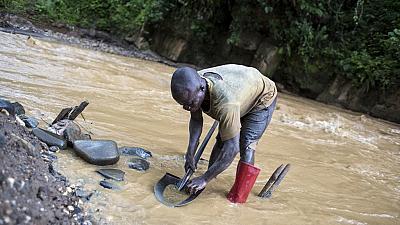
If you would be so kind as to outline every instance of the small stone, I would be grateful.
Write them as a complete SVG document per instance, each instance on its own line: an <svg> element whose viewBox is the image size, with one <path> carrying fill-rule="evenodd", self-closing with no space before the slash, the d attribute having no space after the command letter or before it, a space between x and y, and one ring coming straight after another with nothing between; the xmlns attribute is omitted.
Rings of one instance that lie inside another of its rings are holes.
<svg viewBox="0 0 400 225"><path fill-rule="evenodd" d="M48 195L49 191L48 187L44 186L40 186L42 187L39 187L38 192L36 196L40 199L44 201L45 200L48 198L49 194Z"/></svg>
<svg viewBox="0 0 400 225"><path fill-rule="evenodd" d="M6 115L6 116L10 116L10 112L9 114L8 110L4 109L0 109L0 113L2 113Z"/></svg>
<svg viewBox="0 0 400 225"><path fill-rule="evenodd" d="M116 190L120 189L118 186L108 181L104 180L102 180L101 182L100 180L100 185L105 188L109 189Z"/></svg>
<svg viewBox="0 0 400 225"><path fill-rule="evenodd" d="M21 120L18 116L16 116L16 120L17 124L21 126L25 126L25 122Z"/></svg>
<svg viewBox="0 0 400 225"><path fill-rule="evenodd" d="M125 172L118 169L100 169L95 172L97 172L106 178L113 179L117 181L122 181L124 180L124 176Z"/></svg>
<svg viewBox="0 0 400 225"><path fill-rule="evenodd" d="M12 189L14 187L15 179L10 177L8 177L7 180L7 182Z"/></svg>
<svg viewBox="0 0 400 225"><path fill-rule="evenodd" d="M57 153L56 152L60 151L60 148L57 146L51 146L49 149L49 151L53 152Z"/></svg>
<svg viewBox="0 0 400 225"><path fill-rule="evenodd" d="M15 114L15 108L9 101L2 99L0 99L0 110L6 114L14 116Z"/></svg>
<svg viewBox="0 0 400 225"><path fill-rule="evenodd" d="M29 216L25 216L25 221L23 222L28 223L31 221L31 217Z"/></svg>
<svg viewBox="0 0 400 225"><path fill-rule="evenodd" d="M79 188L79 190L78 188L75 192L75 196L76 196L84 200L85 201L89 201L91 197L92 197L94 193L92 192L93 193L88 193L83 190Z"/></svg>
<svg viewBox="0 0 400 225"><path fill-rule="evenodd" d="M25 114L25 110L23 106L18 102L15 102L10 104L14 107L15 114L17 115L21 115Z"/></svg>
<svg viewBox="0 0 400 225"><path fill-rule="evenodd" d="M18 116L24 123L25 126L29 128L35 128L37 127L39 123L35 118L26 116L27 115L21 115L19 116Z"/></svg>
<svg viewBox="0 0 400 225"><path fill-rule="evenodd" d="M68 210L64 209L63 208L63 212L68 215L70 215L70 212Z"/></svg>
<svg viewBox="0 0 400 225"><path fill-rule="evenodd" d="M11 208L9 208L5 210L6 215L9 215L13 212Z"/></svg>
<svg viewBox="0 0 400 225"><path fill-rule="evenodd" d="M4 216L3 219L6 224L10 223L11 221L10 217L6 216Z"/></svg>
<svg viewBox="0 0 400 225"><path fill-rule="evenodd" d="M67 207L69 211L74 211L75 208L72 206L70 205Z"/></svg>
<svg viewBox="0 0 400 225"><path fill-rule="evenodd" d="M129 168L134 169L140 171L147 171L145 170L149 169L150 163L143 159L139 158L134 158L130 160L129 160L128 164Z"/></svg>
<svg viewBox="0 0 400 225"><path fill-rule="evenodd" d="M18 185L17 186L18 191L20 191L25 187L25 183L22 179L21 181L17 181L14 183Z"/></svg>
<svg viewBox="0 0 400 225"><path fill-rule="evenodd" d="M92 225L92 222L88 220L86 220L81 224L84 225Z"/></svg>
<svg viewBox="0 0 400 225"><path fill-rule="evenodd" d="M124 146L124 147L119 148L119 150L122 154L126 155L135 156L142 157L140 158L146 159L150 157L152 157L152 153L149 151L139 147L128 147Z"/></svg>
<svg viewBox="0 0 400 225"><path fill-rule="evenodd" d="M72 188L68 187L67 186L66 190L69 194L70 193L73 191Z"/></svg>
<svg viewBox="0 0 400 225"><path fill-rule="evenodd" d="M53 152L49 151L47 152L43 152L42 154L42 158L46 161L52 162L53 161L57 160L57 157Z"/></svg>

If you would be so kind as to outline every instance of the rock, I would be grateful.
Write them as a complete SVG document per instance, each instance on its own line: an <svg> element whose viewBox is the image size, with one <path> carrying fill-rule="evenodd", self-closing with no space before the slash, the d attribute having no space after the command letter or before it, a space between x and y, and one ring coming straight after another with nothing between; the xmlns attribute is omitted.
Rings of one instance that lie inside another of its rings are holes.
<svg viewBox="0 0 400 225"><path fill-rule="evenodd" d="M13 102L15 103L10 103L13 105L14 109L16 115L23 115L25 114L25 110L23 106L18 102Z"/></svg>
<svg viewBox="0 0 400 225"><path fill-rule="evenodd" d="M179 37L172 35L166 34L168 35L163 34L165 35L160 35L154 38L154 49L157 49L157 53L161 54L160 55L165 57L174 61L178 60L181 55L183 54L187 47L188 43L188 41L180 37Z"/></svg>
<svg viewBox="0 0 400 225"><path fill-rule="evenodd" d="M45 186L40 186L37 193L37 197L42 200L44 201L45 199L46 201L49 195L49 188Z"/></svg>
<svg viewBox="0 0 400 225"><path fill-rule="evenodd" d="M103 181L100 181L100 185L105 188L115 190L119 190L120 188L120 187L112 183L105 180L101 180Z"/></svg>
<svg viewBox="0 0 400 225"><path fill-rule="evenodd" d="M112 179L118 181L122 181L124 180L124 176L125 172L118 169L100 169L95 172L97 172L106 178Z"/></svg>
<svg viewBox="0 0 400 225"><path fill-rule="evenodd" d="M57 146L61 149L66 149L67 147L67 142L60 136L50 132L37 127L32 130L35 136L39 138L38 139L42 141L50 146Z"/></svg>
<svg viewBox="0 0 400 225"><path fill-rule="evenodd" d="M271 44L268 40L264 40L259 46L251 64L251 66L255 67L256 68L263 74L268 76L272 76L272 75L275 71L279 65L281 58L278 52L278 47L275 46Z"/></svg>
<svg viewBox="0 0 400 225"><path fill-rule="evenodd" d="M35 118L26 116L27 115L19 115L18 117L23 121L26 127L31 128L35 128L37 127L39 123Z"/></svg>
<svg viewBox="0 0 400 225"><path fill-rule="evenodd" d="M79 140L86 140L90 139L90 135L89 137L83 134L82 133L80 128L77 124L72 121L66 126L64 133L64 137L66 140L72 144L74 141Z"/></svg>
<svg viewBox="0 0 400 225"><path fill-rule="evenodd" d="M14 116L15 114L15 109L13 105L8 101L3 99L0 99L0 111L4 109L5 110L11 115Z"/></svg>
<svg viewBox="0 0 400 225"><path fill-rule="evenodd" d="M93 196L94 192L88 193L83 190L80 188L79 188L75 191L75 195L80 198L84 200L85 201L89 201L92 196Z"/></svg>
<svg viewBox="0 0 400 225"><path fill-rule="evenodd" d="M82 134L80 127L74 122L72 120L64 119L59 121L54 124L49 128L52 132L64 137L67 141L70 146L72 146L74 141L79 140L86 140L90 139L90 136L86 134Z"/></svg>
<svg viewBox="0 0 400 225"><path fill-rule="evenodd" d="M119 148L120 153L126 155L135 156L142 157L140 158L146 159L150 157L152 157L152 153L149 151L139 147L128 147L124 146L124 147Z"/></svg>
<svg viewBox="0 0 400 225"><path fill-rule="evenodd" d="M43 152L42 154L42 158L46 161L51 162L57 160L57 156L56 155L55 156L53 152L49 151L47 152Z"/></svg>
<svg viewBox="0 0 400 225"><path fill-rule="evenodd" d="M49 149L49 151L53 152L57 152L61 150L60 149L58 146L51 146Z"/></svg>
<svg viewBox="0 0 400 225"><path fill-rule="evenodd" d="M147 171L145 170L149 169L150 163L143 159L139 158L134 158L130 160L129 160L128 164L129 168L138 170L139 171Z"/></svg>
<svg viewBox="0 0 400 225"><path fill-rule="evenodd" d="M109 140L78 140L73 143L73 147L77 155L81 157L86 161L92 164L99 165L108 165L115 164L119 159L119 154L116 142Z"/></svg>
<svg viewBox="0 0 400 225"><path fill-rule="evenodd" d="M17 116L16 115L15 119L18 125L19 124L21 126L26 126L25 123L26 122L24 122Z"/></svg>

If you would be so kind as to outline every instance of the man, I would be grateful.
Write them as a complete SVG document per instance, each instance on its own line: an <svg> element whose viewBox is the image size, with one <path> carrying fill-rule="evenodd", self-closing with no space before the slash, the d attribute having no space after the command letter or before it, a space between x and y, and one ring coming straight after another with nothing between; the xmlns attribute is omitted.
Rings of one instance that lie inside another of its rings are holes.
<svg viewBox="0 0 400 225"><path fill-rule="evenodd" d="M189 67L180 68L175 71L171 80L171 90L172 96L185 110L190 111L191 115L189 126L190 137L185 159L185 170L191 169L195 171L194 154L202 131L203 123L202 111L219 122L219 130L216 142L212 150L207 171L202 176L192 179L187 185L191 193L197 192L205 187L209 181L228 168L236 156L240 151L240 159L237 169L235 182L227 197L232 202L244 203L254 184L260 170L254 166L254 157L257 144L268 125L275 107L277 92L275 83L260 73L257 69L240 65L230 64L197 71Z"/></svg>

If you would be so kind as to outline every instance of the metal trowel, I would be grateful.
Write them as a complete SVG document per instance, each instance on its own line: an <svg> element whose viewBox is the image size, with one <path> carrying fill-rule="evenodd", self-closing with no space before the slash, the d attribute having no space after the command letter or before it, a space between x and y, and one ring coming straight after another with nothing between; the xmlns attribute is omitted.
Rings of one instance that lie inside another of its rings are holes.
<svg viewBox="0 0 400 225"><path fill-rule="evenodd" d="M170 207L180 207L188 204L194 200L204 189L199 191L194 194L188 195L188 198L180 202L176 203L172 203L167 201L163 194L167 186L172 185L176 186L176 187L180 192L184 188L192 175L193 175L194 171L189 168L186 173L182 179L172 174L167 173L158 181L154 187L154 191L156 199L163 204ZM202 143L196 152L194 159L195 161L195 166L196 166L206 146L214 131L218 125L218 121L215 121L210 129L207 134Z"/></svg>

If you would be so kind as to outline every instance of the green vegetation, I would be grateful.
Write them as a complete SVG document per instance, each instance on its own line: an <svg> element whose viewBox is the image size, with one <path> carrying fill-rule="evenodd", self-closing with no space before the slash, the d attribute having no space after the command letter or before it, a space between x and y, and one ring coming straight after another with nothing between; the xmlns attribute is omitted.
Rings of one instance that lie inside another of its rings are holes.
<svg viewBox="0 0 400 225"><path fill-rule="evenodd" d="M280 48L283 60L281 67L281 72L294 71L305 74L326 68L330 68L334 74L340 74L354 81L356 85L366 90L373 88L384 90L400 83L400 0L355 0L351 1L339 0L324 1L306 0L243 0L239 1L205 0L193 1L185 0L32 0L0 0L0 10L17 13L27 13L31 15L86 28L94 28L118 34L133 34L147 25L155 27L163 25L167 20L186 24L184 32L195 33L195 38L206 43L212 43L210 36L224 30L231 36L226 41L231 44L239 42L242 32L256 32L265 37L272 37ZM298 58L302 62L299 67Z"/></svg>
<svg viewBox="0 0 400 225"><path fill-rule="evenodd" d="M135 32L148 22L153 22L161 20L163 15L163 11L167 11L167 5L161 1L147 0L87 0L83 1L79 0L0 0L0 8L4 8L4 11L14 13L23 13L34 14L38 17L46 18L58 22L62 22L71 25L76 25L85 28L93 28L105 31L116 32L120 34L128 32Z"/></svg>

